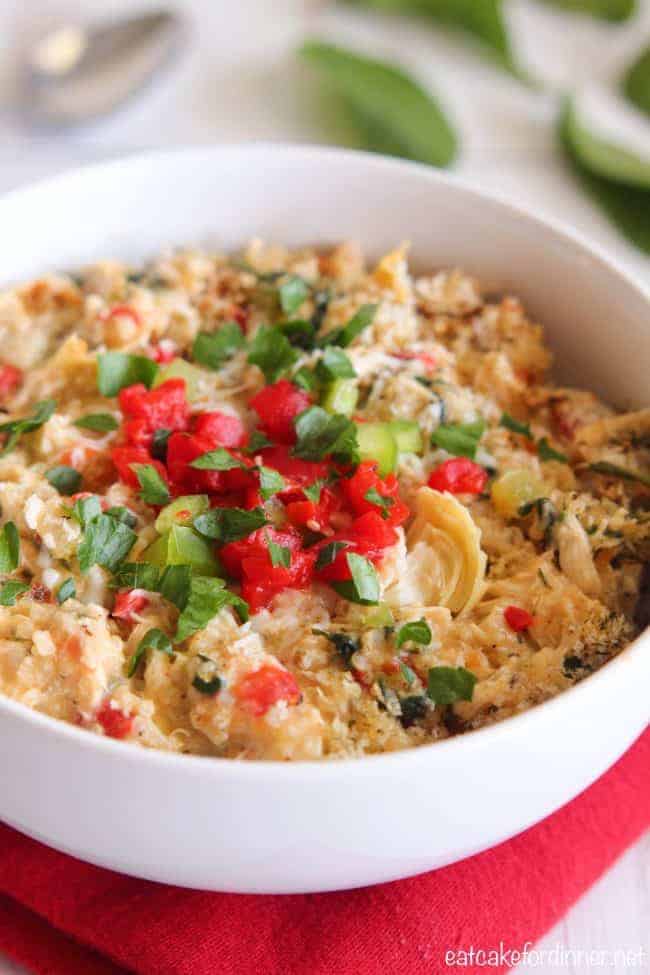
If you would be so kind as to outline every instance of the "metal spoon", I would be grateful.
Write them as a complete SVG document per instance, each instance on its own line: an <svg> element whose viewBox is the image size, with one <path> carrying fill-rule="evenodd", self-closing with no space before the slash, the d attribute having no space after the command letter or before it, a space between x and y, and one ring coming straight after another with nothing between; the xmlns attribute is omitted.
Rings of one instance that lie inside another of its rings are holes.
<svg viewBox="0 0 650 975"><path fill-rule="evenodd" d="M112 112L144 87L163 67L167 66L180 51L186 34L185 25L180 16L173 11L161 10L113 22L95 25L65 23L45 33L30 46L25 55L22 76L23 107L39 122L62 127L80 125Z"/></svg>

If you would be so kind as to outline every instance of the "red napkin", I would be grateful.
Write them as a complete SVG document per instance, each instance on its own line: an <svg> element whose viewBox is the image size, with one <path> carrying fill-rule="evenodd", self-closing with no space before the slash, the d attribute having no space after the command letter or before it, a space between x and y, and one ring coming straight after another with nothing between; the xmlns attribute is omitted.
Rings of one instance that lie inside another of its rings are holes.
<svg viewBox="0 0 650 975"><path fill-rule="evenodd" d="M540 824L502 845L452 866L416 878L355 891L315 895L269 896L210 894L153 884L92 867L44 846L0 825L0 949L40 975L118 975L126 969L144 975L402 975L434 975L455 969L448 952L477 949L502 951L502 965L462 964L463 956L454 957L460 971L471 974L504 971L518 960L511 952L539 939L624 850L650 826L650 728L623 758L588 790Z"/></svg>

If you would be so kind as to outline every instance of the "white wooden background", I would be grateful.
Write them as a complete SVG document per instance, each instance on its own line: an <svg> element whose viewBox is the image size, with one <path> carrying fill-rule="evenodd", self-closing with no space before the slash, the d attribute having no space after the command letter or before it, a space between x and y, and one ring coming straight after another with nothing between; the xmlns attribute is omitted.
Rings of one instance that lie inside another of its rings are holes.
<svg viewBox="0 0 650 975"><path fill-rule="evenodd" d="M0 192L75 165L154 146L251 140L327 141L291 52L305 35L317 33L377 55L400 60L436 91L461 131L463 151L457 170L483 187L500 192L573 225L615 254L634 273L650 284L650 262L625 243L574 185L555 148L552 125L559 91L569 88L582 90L585 104L608 130L624 125L624 135L650 152L650 126L638 125L618 102L604 95L636 50L650 41L650 0L639 0L640 10L635 21L620 28L574 16L561 15L530 0L509 0L508 12L517 46L527 63L546 83L545 90L530 91L488 66L453 36L418 24L378 17L319 0L175 0L191 21L191 39L185 56L164 79L115 118L80 132L58 134L30 129L15 111L15 62L20 45L25 43L40 21L80 12L97 17L154 5L156 0L47 0L0 0ZM650 836L644 837L538 946L580 949L645 948L646 962L635 970L650 972ZM541 972L556 971L550 962L522 970ZM0 958L0 974L17 971ZM588 971L585 964L564 966L567 971Z"/></svg>

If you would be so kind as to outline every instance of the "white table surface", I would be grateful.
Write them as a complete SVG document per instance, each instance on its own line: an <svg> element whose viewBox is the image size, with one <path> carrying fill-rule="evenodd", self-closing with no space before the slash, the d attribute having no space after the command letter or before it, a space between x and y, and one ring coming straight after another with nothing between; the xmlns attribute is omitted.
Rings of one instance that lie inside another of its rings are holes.
<svg viewBox="0 0 650 975"><path fill-rule="evenodd" d="M187 12L191 25L191 40L184 58L156 85L112 119L84 130L60 134L30 129L15 112L15 63L17 48L33 31L37 20L82 10L97 17L134 9L133 0L60 0L0 0L0 192L79 164L151 147L247 140L327 141L291 50L307 34L319 34L377 55L399 59L435 90L460 129L463 151L456 170L482 187L501 193L574 226L616 256L630 271L650 286L650 262L626 243L575 186L555 147L552 128L559 90L612 85L636 50L650 41L650 0L639 0L640 12L633 23L613 28L583 17L561 15L530 0L509 0L508 13L518 49L548 85L545 91L530 91L489 66L451 35L418 24L374 16L319 0L177 0L176 6ZM612 951L622 948L646 952L636 971L650 972L650 835L638 842L538 946L539 950ZM561 965L539 955L520 971L588 971L586 958L566 958ZM0 957L0 974L19 971ZM650 127L640 133L645 145L650 144ZM600 969L621 972L605 959ZM155 6L155 0L144 0L137 7Z"/></svg>

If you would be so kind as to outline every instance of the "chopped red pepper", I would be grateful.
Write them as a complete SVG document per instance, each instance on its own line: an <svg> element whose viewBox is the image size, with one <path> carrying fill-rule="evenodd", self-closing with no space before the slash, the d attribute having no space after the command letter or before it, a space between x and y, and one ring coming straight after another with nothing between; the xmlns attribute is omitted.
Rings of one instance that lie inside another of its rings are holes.
<svg viewBox="0 0 650 975"><path fill-rule="evenodd" d="M245 446L247 439L247 434L243 423L237 416L217 411L212 411L196 415L193 420L193 432L211 445L210 450L220 446L228 448L239 448Z"/></svg>
<svg viewBox="0 0 650 975"><path fill-rule="evenodd" d="M278 442L291 444L295 443L296 437L294 421L299 414L309 407L311 399L307 392L299 388L284 378L277 382L264 388L252 398L249 404L257 413L260 419L260 426L269 438Z"/></svg>
<svg viewBox="0 0 650 975"><path fill-rule="evenodd" d="M113 447L111 451L111 458L123 483L135 488L139 488L139 482L136 473L132 468L133 464L152 465L167 483L167 472L163 464L153 458L145 448L136 446L126 445Z"/></svg>
<svg viewBox="0 0 650 975"><path fill-rule="evenodd" d="M301 549L301 536L293 527L280 531L267 526L257 530L245 538L227 544L220 549L219 556L228 573L235 578L242 580L242 596L249 604L251 611L255 612L267 605L280 592L288 588L301 589L309 585L312 579L316 552L311 550L306 551ZM288 567L272 564L269 551L269 540L290 551L290 563Z"/></svg>
<svg viewBox="0 0 650 975"><path fill-rule="evenodd" d="M134 614L140 613L150 602L149 598L143 590L135 589L128 589L126 590L120 590L116 595L113 609L111 615L116 618L123 620L127 622L132 622Z"/></svg>
<svg viewBox="0 0 650 975"><path fill-rule="evenodd" d="M395 544L398 536L394 528L389 524L375 511L368 512L354 520L348 528L331 536L314 546L314 550L318 553L333 542L340 541L347 543L346 547L338 552L333 562L315 572L317 577L325 581L340 581L349 580L351 576L346 556L349 551L363 556L374 562L379 561L383 556L385 549Z"/></svg>
<svg viewBox="0 0 650 975"><path fill-rule="evenodd" d="M171 378L149 391L143 384L136 384L122 389L118 397L121 410L128 417L141 419L147 422L151 431L162 428L175 431L188 429L189 408L186 398L185 380L181 378Z"/></svg>
<svg viewBox="0 0 650 975"><path fill-rule="evenodd" d="M361 515L371 511L380 514L389 525L397 526L403 524L409 516L410 512L408 507L399 496L399 487L397 479L394 474L389 474L384 480L377 474L377 464L373 461L362 461L351 478L343 478L340 483L343 495L356 515ZM366 497L369 492L374 492L381 498L387 499L384 504L370 500Z"/></svg>
<svg viewBox="0 0 650 975"><path fill-rule="evenodd" d="M286 515L290 523L296 527L313 531L322 532L328 528L332 514L340 508L340 500L333 490L324 486L321 491L319 501L315 502L305 499L291 500L286 503Z"/></svg>
<svg viewBox="0 0 650 975"><path fill-rule="evenodd" d="M14 392L22 382L23 378L23 374L21 370L9 364L2 364L0 367L0 402L5 402Z"/></svg>
<svg viewBox="0 0 650 975"><path fill-rule="evenodd" d="M285 701L289 704L294 705L299 703L301 698L300 690L292 674L275 666L266 664L257 670L246 674L233 689L233 695L243 709L255 717L261 717L274 705L280 701Z"/></svg>
<svg viewBox="0 0 650 975"><path fill-rule="evenodd" d="M515 632L521 632L526 630L534 623L534 617L527 611L521 608L510 605L504 611L504 615L507 625Z"/></svg>
<svg viewBox="0 0 650 975"><path fill-rule="evenodd" d="M447 459L435 469L430 476L428 482L428 486L441 492L445 491L455 494L482 494L488 479L488 474L486 470L468 458L461 458Z"/></svg>
<svg viewBox="0 0 650 975"><path fill-rule="evenodd" d="M127 714L120 709L112 707L110 699L106 699L96 714L96 718L107 736L118 739L122 739L131 733L134 720L134 715Z"/></svg>
<svg viewBox="0 0 650 975"><path fill-rule="evenodd" d="M158 364L166 364L170 362L176 357L177 349L174 342L168 339L163 339L156 345L152 346L151 351L151 356Z"/></svg>
<svg viewBox="0 0 650 975"><path fill-rule="evenodd" d="M327 478L330 469L327 463L316 461L308 461L291 456L289 447L284 444L260 450L262 460L264 465L276 470L289 481L287 492L281 492L281 498L290 490L311 485L317 480L323 480Z"/></svg>

